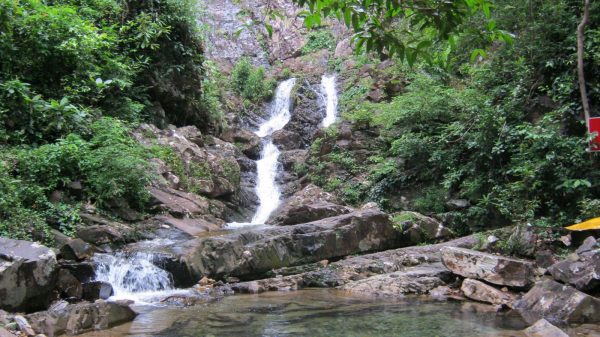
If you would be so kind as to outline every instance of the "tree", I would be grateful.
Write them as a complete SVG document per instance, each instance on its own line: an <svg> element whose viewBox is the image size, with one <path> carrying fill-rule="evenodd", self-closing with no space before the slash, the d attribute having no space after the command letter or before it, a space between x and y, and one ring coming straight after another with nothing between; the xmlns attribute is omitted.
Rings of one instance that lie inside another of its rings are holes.
<svg viewBox="0 0 600 337"><path fill-rule="evenodd" d="M309 27L320 25L322 17L335 16L339 20L344 22L346 26L354 31L353 39L357 50L376 51L381 55L389 57L395 54L412 65L418 56L428 59L429 55L425 50L436 40L447 40L453 45L455 36L469 29L464 24L466 18L473 15L482 14L487 22L485 31L471 31L471 33L482 34L490 41L498 40L511 41L510 35L498 29L494 21L491 17L492 1L488 0L460 0L456 1L436 0L327 0L293 0L298 6L307 6L307 11L303 12L305 25ZM473 53L484 54L483 50L479 49Z"/></svg>
<svg viewBox="0 0 600 337"><path fill-rule="evenodd" d="M585 27L589 24L589 12L590 0L584 0L584 5L582 18L577 28L577 61L578 79L581 98L583 111L585 118L586 126L589 130L590 113L590 109L589 105L587 92L585 79L584 64L584 55L585 51L584 40Z"/></svg>

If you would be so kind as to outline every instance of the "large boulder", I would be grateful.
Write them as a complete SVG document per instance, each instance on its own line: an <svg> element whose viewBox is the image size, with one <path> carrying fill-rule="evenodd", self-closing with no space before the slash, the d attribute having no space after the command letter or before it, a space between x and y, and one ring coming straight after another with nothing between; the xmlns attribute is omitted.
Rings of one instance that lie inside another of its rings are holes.
<svg viewBox="0 0 600 337"><path fill-rule="evenodd" d="M26 316L35 332L44 334L49 337L65 334L72 335L79 334L91 330L101 330L133 320L137 316L127 303L119 302L107 302L100 300L93 303L85 302L74 304L69 304L63 301L55 303L49 310L35 313Z"/></svg>
<svg viewBox="0 0 600 337"><path fill-rule="evenodd" d="M462 281L461 289L464 295L468 298L478 301L498 305L506 305L510 307L516 299L516 296L508 291L504 292L493 287L483 282L468 278Z"/></svg>
<svg viewBox="0 0 600 337"><path fill-rule="evenodd" d="M257 135L250 131L244 129L238 128L230 128L221 133L221 139L225 141L233 144L237 146L245 155L254 160L258 160L260 156L261 146L261 139Z"/></svg>
<svg viewBox="0 0 600 337"><path fill-rule="evenodd" d="M594 248L587 249L585 241L583 246L578 249L579 253L571 256L565 260L559 262L549 267L548 270L555 279L564 283L570 284L581 291L592 292L600 288L600 249ZM595 246L595 240L591 237L585 240L589 243L593 240Z"/></svg>
<svg viewBox="0 0 600 337"><path fill-rule="evenodd" d="M466 278L481 279L493 284L517 287L526 287L530 285L534 276L534 264L529 261L511 258L489 254L469 249L454 247L445 247L441 249L442 256L442 260L445 266L454 273L462 276Z"/></svg>
<svg viewBox="0 0 600 337"><path fill-rule="evenodd" d="M302 148L301 136L296 132L291 131L283 129L273 132L272 137L273 143L280 149L285 151Z"/></svg>
<svg viewBox="0 0 600 337"><path fill-rule="evenodd" d="M0 308L12 311L27 311L38 310L46 307L52 298L52 290L56 287L57 273L57 262L55 253L50 249L36 243L19 240L13 240L0 237Z"/></svg>
<svg viewBox="0 0 600 337"><path fill-rule="evenodd" d="M115 243L123 243L131 240L134 232L133 228L125 224L107 219L99 215L83 212L80 215L85 225L80 226L77 230L76 236L85 242L95 245L99 245ZM80 252L86 251L87 252L83 255L90 254L91 246L89 250L86 248Z"/></svg>
<svg viewBox="0 0 600 337"><path fill-rule="evenodd" d="M351 212L351 208L343 206L337 204L337 198L333 195L310 183L303 189L297 192L285 201L273 214L267 222L268 224L283 225L292 225L314 221Z"/></svg>
<svg viewBox="0 0 600 337"><path fill-rule="evenodd" d="M570 286L561 284L551 279L546 279L538 283L518 301L514 303L513 308L517 310L527 322L531 324L542 318L544 318L554 324L585 323L600 322L600 300L577 290Z"/></svg>
<svg viewBox="0 0 600 337"><path fill-rule="evenodd" d="M315 262L325 259L342 257L347 255L392 248L398 244L398 236L386 214L375 210L365 210L304 224L258 230L236 232L231 234L215 237L194 239L171 247L175 260L185 265L184 269L189 271L196 279L206 276L216 278L224 278L228 276L238 277L242 279L257 279L272 269Z"/></svg>
<svg viewBox="0 0 600 337"><path fill-rule="evenodd" d="M298 150L282 151L279 158L279 159L283 166L284 170L289 171L296 171L302 167L302 165L306 165L306 161L308 157L308 150L304 150L296 149ZM304 172L295 172L301 174Z"/></svg>
<svg viewBox="0 0 600 337"><path fill-rule="evenodd" d="M429 264L406 268L406 269L387 274L378 275L345 284L340 289L354 294L382 297L397 297L406 294L426 294L433 289L439 286L445 285L447 280L452 279L452 275L441 263Z"/></svg>

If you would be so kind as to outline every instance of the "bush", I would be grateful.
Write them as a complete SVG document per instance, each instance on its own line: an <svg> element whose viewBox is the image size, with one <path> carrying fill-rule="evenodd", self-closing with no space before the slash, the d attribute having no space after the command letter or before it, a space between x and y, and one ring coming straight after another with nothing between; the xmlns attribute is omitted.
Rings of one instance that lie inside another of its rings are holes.
<svg viewBox="0 0 600 337"><path fill-rule="evenodd" d="M157 147L149 148L143 146L129 136L130 129L121 121L105 116L89 126L90 136L85 137L75 134L70 134L54 143L32 148L13 149L2 154L0 181L0 235L16 238L48 240L48 233L50 226L68 235L72 234L75 227L81 223L79 216L79 203L91 201L101 208L109 209L116 203L127 203L132 207L143 212L149 196L146 187L154 177L148 159L164 154L166 149ZM83 195L69 193L69 185L75 181L80 181L83 187ZM50 201L50 197L56 191L61 191L59 200Z"/></svg>
<svg viewBox="0 0 600 337"><path fill-rule="evenodd" d="M312 31L308 34L306 43L301 49L301 53L304 55L310 54L323 49L331 49L335 48L335 38L331 32L327 29L319 29L321 30Z"/></svg>
<svg viewBox="0 0 600 337"><path fill-rule="evenodd" d="M242 57L236 64L231 74L232 89L237 93L249 100L255 103L267 100L273 95L273 91L276 85L274 80L265 78L264 68L260 67L257 68L252 65L250 59L246 57Z"/></svg>

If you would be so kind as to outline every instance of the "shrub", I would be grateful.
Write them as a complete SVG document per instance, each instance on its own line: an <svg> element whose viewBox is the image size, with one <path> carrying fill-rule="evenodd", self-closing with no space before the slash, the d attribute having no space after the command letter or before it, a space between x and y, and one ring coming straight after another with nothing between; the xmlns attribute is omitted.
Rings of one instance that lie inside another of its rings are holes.
<svg viewBox="0 0 600 337"><path fill-rule="evenodd" d="M231 73L231 82L233 90L247 99L255 103L269 99L273 95L273 91L276 85L274 80L265 78L264 68L260 67L253 67L249 58L245 57L239 59Z"/></svg>
<svg viewBox="0 0 600 337"><path fill-rule="evenodd" d="M304 55L310 54L323 49L331 49L335 48L335 38L331 32L327 29L319 29L321 30L311 31L307 36L307 41L301 49L301 53Z"/></svg>

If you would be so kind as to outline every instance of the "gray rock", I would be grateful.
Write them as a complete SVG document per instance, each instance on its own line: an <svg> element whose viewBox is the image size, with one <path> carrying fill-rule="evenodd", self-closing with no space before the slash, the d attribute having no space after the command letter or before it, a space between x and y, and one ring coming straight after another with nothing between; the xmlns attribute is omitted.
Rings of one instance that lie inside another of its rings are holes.
<svg viewBox="0 0 600 337"><path fill-rule="evenodd" d="M525 335L529 337L570 337L566 333L546 320L544 319L539 319L536 323L524 330Z"/></svg>
<svg viewBox="0 0 600 337"><path fill-rule="evenodd" d="M68 270L78 281L83 283L88 282L95 277L94 266L92 262L86 261L77 262L61 260L60 265L61 269Z"/></svg>
<svg viewBox="0 0 600 337"><path fill-rule="evenodd" d="M300 150L296 149L298 150L282 151L279 159L283 166L284 170L293 172L295 168L301 165L305 164L308 156L308 150Z"/></svg>
<svg viewBox="0 0 600 337"><path fill-rule="evenodd" d="M515 287L525 287L531 284L534 274L534 266L532 262L524 260L505 257L489 254L468 249L453 247L445 247L441 249L442 256L442 260L445 266L454 273L467 278L480 279L484 280L493 284L510 286Z"/></svg>
<svg viewBox="0 0 600 337"><path fill-rule="evenodd" d="M107 302L100 300L93 303L85 302L74 304L68 304L65 302L60 302L56 303L48 310L27 315L27 318L35 331L45 334L49 337L60 335L64 333L71 335L79 334L91 330L101 330L133 320L137 314L129 307L128 303L118 302Z"/></svg>
<svg viewBox="0 0 600 337"><path fill-rule="evenodd" d="M67 269L61 268L58 273L58 277L57 288L60 292L62 296L68 299L81 299L83 294L83 290L81 282Z"/></svg>
<svg viewBox="0 0 600 337"><path fill-rule="evenodd" d="M272 137L273 143L280 149L287 151L296 149L300 149L302 146L302 142L301 137L298 133L291 131L282 129L277 131L273 132Z"/></svg>
<svg viewBox="0 0 600 337"><path fill-rule="evenodd" d="M60 254L63 259L74 260L82 260L91 257L94 251L93 247L89 244L79 238L69 239L60 249Z"/></svg>
<svg viewBox="0 0 600 337"><path fill-rule="evenodd" d="M238 128L230 128L221 133L221 139L225 141L233 144L237 146L245 155L254 160L258 160L260 156L261 146L261 139L254 133L244 129Z"/></svg>
<svg viewBox="0 0 600 337"><path fill-rule="evenodd" d="M351 282L366 279L375 275L388 274L400 271L405 271L412 267L421 265L441 267L440 247L449 246L472 247L477 241L474 236L468 236L440 244L424 246L416 246L383 251L377 253L348 257L337 262L329 263L323 262L291 268L275 270L276 274L289 275L285 276L236 284L232 284L232 288L239 292L255 292L299 289L305 287L339 287ZM287 274L294 271L300 274L292 275ZM239 278L228 282L237 283ZM451 297L456 298L456 294L452 293ZM442 270L447 275L447 271Z"/></svg>
<svg viewBox="0 0 600 337"><path fill-rule="evenodd" d="M600 288L600 249L594 250L581 250L586 252L575 255L574 260L568 259L559 262L549 267L548 270L555 280L572 285L579 290L587 292L595 291Z"/></svg>
<svg viewBox="0 0 600 337"><path fill-rule="evenodd" d="M50 249L36 243L25 241L0 238L0 308L12 311L29 311L44 308L52 298L52 290L56 287L57 273L57 262L55 253Z"/></svg>
<svg viewBox="0 0 600 337"><path fill-rule="evenodd" d="M445 239L452 236L453 232L447 228L439 221L435 219L416 212L405 211L394 216L394 219L401 219L396 221L398 226L402 228L403 235L406 237L407 243L416 244L438 240Z"/></svg>
<svg viewBox="0 0 600 337"><path fill-rule="evenodd" d="M448 200L445 204L447 208L451 211L462 210L467 208L471 206L469 200L465 199L450 199L452 200Z"/></svg>
<svg viewBox="0 0 600 337"><path fill-rule="evenodd" d="M588 236L576 251L577 254L580 254L600 248L597 243L596 239L592 236Z"/></svg>
<svg viewBox="0 0 600 337"><path fill-rule="evenodd" d="M14 320L17 324L19 328L19 329L25 336L32 337L36 335L35 331L32 328L26 318L20 315L14 315Z"/></svg>
<svg viewBox="0 0 600 337"><path fill-rule="evenodd" d="M114 294L113 288L110 283L105 282L101 281L94 281L88 282L83 284L83 299L92 302L98 299L106 300L107 299Z"/></svg>
<svg viewBox="0 0 600 337"><path fill-rule="evenodd" d="M546 279L535 284L535 286L513 305L513 309L517 310L528 323L532 324L543 317L550 322L558 325L574 323L590 323L600 321L600 300L577 290L570 286L561 284L551 279Z"/></svg>
<svg viewBox="0 0 600 337"><path fill-rule="evenodd" d="M345 291L356 294L379 297L397 297L406 294L426 294L433 289L446 284L445 280L451 279L452 275L441 263L435 264L428 264L405 268L404 270L398 271L392 273L373 276L368 278L348 283L339 288Z"/></svg>
<svg viewBox="0 0 600 337"><path fill-rule="evenodd" d="M346 255L392 248L398 244L397 232L394 230L391 222L386 214L378 211L367 210L325 219L305 224L248 231L242 231L217 237L199 238L175 245L171 247L174 260L184 264L186 269L198 279L204 276L215 278L224 278L231 276L248 279L257 278L272 269L315 262L325 259L342 257Z"/></svg>
<svg viewBox="0 0 600 337"><path fill-rule="evenodd" d="M280 207L273 212L273 214L267 222L268 224L283 225L292 225L314 221L330 217L349 213L353 209L343 206L337 204L338 199L333 195L312 184L310 184L296 193L285 201Z"/></svg>
<svg viewBox="0 0 600 337"><path fill-rule="evenodd" d="M534 257L536 248L537 236L534 232L534 228L531 226L525 225L515 226L513 233L509 237L507 241L512 249L513 253L521 256L530 257Z"/></svg>
<svg viewBox="0 0 600 337"><path fill-rule="evenodd" d="M506 305L510 307L516 299L517 296L509 292L504 292L480 281L467 278L463 282L461 286L461 290L466 297L477 301L484 302L496 305Z"/></svg>

